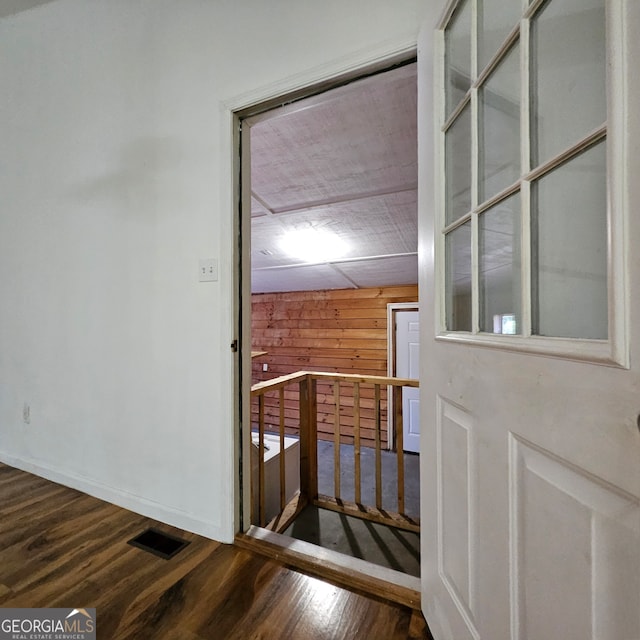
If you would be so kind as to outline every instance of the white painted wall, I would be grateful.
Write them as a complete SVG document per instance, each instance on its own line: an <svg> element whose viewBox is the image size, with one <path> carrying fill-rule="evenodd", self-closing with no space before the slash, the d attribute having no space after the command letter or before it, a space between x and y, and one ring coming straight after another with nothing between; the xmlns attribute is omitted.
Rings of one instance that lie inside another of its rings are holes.
<svg viewBox="0 0 640 640"><path fill-rule="evenodd" d="M241 103L235 97L278 83L295 85L290 79L332 62L337 73L349 60L416 39L425 0L269 0L56 0L0 19L0 376L0 461L30 470L172 524L229 542L234 534L233 361L229 346L234 335L232 268L233 221L230 117L225 105ZM218 256L221 276L217 283L197 283L198 258ZM30 424L23 423L24 403L30 405Z"/></svg>

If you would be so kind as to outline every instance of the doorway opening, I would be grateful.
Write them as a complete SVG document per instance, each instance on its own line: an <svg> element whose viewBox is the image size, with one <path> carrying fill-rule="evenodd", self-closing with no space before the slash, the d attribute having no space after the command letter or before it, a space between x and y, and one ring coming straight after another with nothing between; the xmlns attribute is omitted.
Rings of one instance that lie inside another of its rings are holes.
<svg viewBox="0 0 640 640"><path fill-rule="evenodd" d="M255 536L273 544L273 531L299 544L312 543L356 560L415 578L419 577L419 497L409 504L406 497L420 495L417 457L405 454L402 438L403 388L417 388L418 380L399 381L388 373L387 305L417 302L417 68L414 58L329 89L248 114L241 119L243 279L251 278L250 304L245 290L242 307L243 327L251 336L251 354L243 354L243 371L251 377L251 406L244 402L243 465L252 479L244 484L244 522L251 525Z"/></svg>

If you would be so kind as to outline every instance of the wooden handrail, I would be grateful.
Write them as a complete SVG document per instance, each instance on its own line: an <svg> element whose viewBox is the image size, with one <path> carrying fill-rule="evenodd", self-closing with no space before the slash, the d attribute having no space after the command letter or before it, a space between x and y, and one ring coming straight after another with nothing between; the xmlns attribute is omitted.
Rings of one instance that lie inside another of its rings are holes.
<svg viewBox="0 0 640 640"><path fill-rule="evenodd" d="M316 380L334 381L357 382L364 384L383 385L401 387L419 387L419 381L415 379L389 377L385 376L363 376L356 374L342 374L325 372L303 371L293 373L257 383L251 387L251 395L255 396L287 386L306 377L310 377Z"/></svg>
<svg viewBox="0 0 640 640"><path fill-rule="evenodd" d="M308 376L310 374L304 371L300 371L295 373L282 376L257 383L251 387L251 395L255 396L265 392L275 390L281 387L284 387Z"/></svg>
<svg viewBox="0 0 640 640"><path fill-rule="evenodd" d="M307 374L317 380L337 380L351 382L359 382L362 384L374 384L404 387L419 387L419 381L416 379L401 378L382 376L364 376L356 374L343 374L323 372L307 372Z"/></svg>

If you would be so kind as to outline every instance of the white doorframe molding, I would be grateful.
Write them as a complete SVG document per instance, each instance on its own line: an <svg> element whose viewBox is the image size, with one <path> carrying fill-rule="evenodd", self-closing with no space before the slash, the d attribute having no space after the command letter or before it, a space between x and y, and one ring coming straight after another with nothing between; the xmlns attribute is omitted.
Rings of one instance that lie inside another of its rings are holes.
<svg viewBox="0 0 640 640"><path fill-rule="evenodd" d="M417 300L416 302L392 303L387 303L387 377L395 377L395 358L396 354L395 343L396 339L395 324L395 316L398 311L419 311L419 304ZM387 424L388 431L387 438L387 450L392 449L391 445L394 440L395 431L393 397L392 389L389 385L387 388Z"/></svg>

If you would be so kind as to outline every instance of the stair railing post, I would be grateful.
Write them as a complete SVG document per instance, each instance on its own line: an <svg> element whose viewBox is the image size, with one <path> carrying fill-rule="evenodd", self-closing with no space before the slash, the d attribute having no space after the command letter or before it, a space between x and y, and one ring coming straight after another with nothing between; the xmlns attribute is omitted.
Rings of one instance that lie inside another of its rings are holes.
<svg viewBox="0 0 640 640"><path fill-rule="evenodd" d="M300 396L300 485L301 494L307 497L310 503L317 499L318 493L317 468L317 381L308 375L299 382Z"/></svg>

